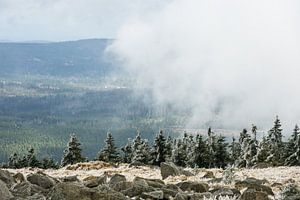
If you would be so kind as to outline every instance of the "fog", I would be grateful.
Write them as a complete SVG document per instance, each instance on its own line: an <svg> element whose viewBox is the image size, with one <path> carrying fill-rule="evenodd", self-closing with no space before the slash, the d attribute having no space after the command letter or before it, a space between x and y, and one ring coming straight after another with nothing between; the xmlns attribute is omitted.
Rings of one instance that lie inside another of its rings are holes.
<svg viewBox="0 0 300 200"><path fill-rule="evenodd" d="M257 124L260 129L269 129L278 114L283 123L283 128L290 130L295 124L300 122L300 33L299 27L300 15L300 5L298 1L258 0L247 1L231 0L224 1L218 0L174 0L158 11L154 11L146 17L132 19L123 24L119 31L115 43L107 49L114 54L122 63L125 68L137 76L140 87L151 88L157 102L162 103L170 103L181 109L192 107L192 116L188 119L187 127L197 124L203 125L213 121L216 125L228 128L237 128L248 127L253 123Z"/></svg>

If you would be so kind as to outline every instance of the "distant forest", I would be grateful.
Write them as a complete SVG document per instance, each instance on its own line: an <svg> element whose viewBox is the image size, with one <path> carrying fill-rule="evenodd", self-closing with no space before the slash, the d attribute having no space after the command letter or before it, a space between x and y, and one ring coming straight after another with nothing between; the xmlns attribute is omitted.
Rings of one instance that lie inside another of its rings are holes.
<svg viewBox="0 0 300 200"><path fill-rule="evenodd" d="M185 133L182 138L176 138L166 137L161 130L155 137L153 144L149 143L148 139L143 139L140 132L137 133L134 139L129 139L126 145L120 148L116 146L113 136L110 132L107 135L104 147L100 149L94 160L116 163L124 162L133 165L159 165L163 162L172 162L179 166L185 167L214 168L225 168L228 166L233 166L241 168L269 167L274 166L300 166L300 131L298 125L296 125L291 136L287 142L282 141L282 132L280 119L276 117L273 127L268 131L268 135L260 140L257 139L257 127L253 124L249 134L246 129L243 129L238 138L233 137L231 142L226 142L225 137L219 134L214 133L210 127L206 136L198 135L189 135ZM72 134L62 157L60 164L56 163L52 158L45 158L40 161L37 159L32 148L31 148L26 156L20 157L16 153L11 156L4 167L16 168L29 167L56 168L88 160L82 154L81 144L75 134Z"/></svg>

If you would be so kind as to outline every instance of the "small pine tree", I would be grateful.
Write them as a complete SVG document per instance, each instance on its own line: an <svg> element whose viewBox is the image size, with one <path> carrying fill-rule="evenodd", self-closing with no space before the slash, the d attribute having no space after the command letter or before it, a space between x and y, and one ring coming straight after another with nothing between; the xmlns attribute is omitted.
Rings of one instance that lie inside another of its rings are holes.
<svg viewBox="0 0 300 200"><path fill-rule="evenodd" d="M8 167L13 169L17 169L21 167L19 161L19 157L16 152L15 154L14 152L14 154L10 156L7 164Z"/></svg>
<svg viewBox="0 0 300 200"><path fill-rule="evenodd" d="M61 161L61 165L62 167L67 165L70 164L74 164L76 163L85 161L85 159L81 154L82 148L81 150L80 145L81 145L77 138L75 134L74 133L70 135L70 139L67 145L67 148L65 149L63 157Z"/></svg>
<svg viewBox="0 0 300 200"><path fill-rule="evenodd" d="M183 140L179 139L175 141L175 143L174 147L172 151L172 160L176 165L180 166L185 167L186 165L187 160L186 147L182 141Z"/></svg>
<svg viewBox="0 0 300 200"><path fill-rule="evenodd" d="M58 169L59 167L58 163L54 161L55 160L51 157L45 157L47 158L43 158L41 162L41 167L44 169Z"/></svg>
<svg viewBox="0 0 300 200"><path fill-rule="evenodd" d="M223 168L224 169L229 162L229 157L227 149L228 144L225 141L225 137L224 137L220 135L217 139L215 154L215 167Z"/></svg>
<svg viewBox="0 0 300 200"><path fill-rule="evenodd" d="M299 138L300 134L299 128L297 124L296 124L292 134L287 143L284 154L285 161L284 164L287 165L293 165L294 161L295 162L292 158L296 158L293 156L292 156L297 150L297 139Z"/></svg>
<svg viewBox="0 0 300 200"><path fill-rule="evenodd" d="M123 157L122 159L124 163L130 163L132 162L133 152L132 142L130 138L129 138L127 143L123 148L122 146L121 151L123 151Z"/></svg>
<svg viewBox="0 0 300 200"><path fill-rule="evenodd" d="M293 134L290 139L287 146L290 155L285 159L285 165L292 166L299 166L300 164L300 136L299 127L296 125L294 129Z"/></svg>
<svg viewBox="0 0 300 200"><path fill-rule="evenodd" d="M265 163L266 160L268 156L270 145L267 140L265 136L264 135L261 141L260 141L258 146L256 158L255 158L257 163Z"/></svg>
<svg viewBox="0 0 300 200"><path fill-rule="evenodd" d="M239 143L237 142L236 141L235 137L232 137L232 141L230 145L229 146L230 154L229 152L230 158L230 160L232 164L236 164L236 163L240 156L241 151L241 147Z"/></svg>
<svg viewBox="0 0 300 200"><path fill-rule="evenodd" d="M163 133L162 129L156 136L155 140L154 149L154 162L153 164L160 166L160 162L161 163L166 161L166 140L163 134Z"/></svg>
<svg viewBox="0 0 300 200"><path fill-rule="evenodd" d="M28 168L29 167L41 167L41 163L39 161L36 157L34 149L31 147L28 151L28 153L26 157L27 161Z"/></svg>
<svg viewBox="0 0 300 200"><path fill-rule="evenodd" d="M272 129L270 129L267 139L268 143L270 144L269 155L266 160L266 162L274 166L278 166L278 165L282 164L283 160L283 149L282 134L281 123L277 115L276 118L274 122L274 125Z"/></svg>
<svg viewBox="0 0 300 200"><path fill-rule="evenodd" d="M172 156L173 142L172 138L169 136L166 142L166 161L170 161L172 160Z"/></svg>
<svg viewBox="0 0 300 200"><path fill-rule="evenodd" d="M196 144L194 149L194 153L193 162L196 164L192 167L198 166L197 167L205 168L209 167L209 149L207 145L203 139L201 135L197 135L196 140Z"/></svg>
<svg viewBox="0 0 300 200"><path fill-rule="evenodd" d="M150 149L147 141L142 139L140 133L138 132L136 137L133 141L133 149L132 153L133 153L132 161L131 163L136 165L139 164L148 164L149 160L149 153Z"/></svg>
<svg viewBox="0 0 300 200"><path fill-rule="evenodd" d="M120 161L120 158L118 150L116 146L115 147L114 139L111 133L109 132L107 133L107 137L106 139L104 148L99 152L98 160L104 161L107 162L116 162Z"/></svg>
<svg viewBox="0 0 300 200"><path fill-rule="evenodd" d="M206 142L208 147L209 147L209 156L208 160L209 164L209 168L215 167L216 148L217 148L217 139L215 135L212 131L210 127L208 129L208 137Z"/></svg>

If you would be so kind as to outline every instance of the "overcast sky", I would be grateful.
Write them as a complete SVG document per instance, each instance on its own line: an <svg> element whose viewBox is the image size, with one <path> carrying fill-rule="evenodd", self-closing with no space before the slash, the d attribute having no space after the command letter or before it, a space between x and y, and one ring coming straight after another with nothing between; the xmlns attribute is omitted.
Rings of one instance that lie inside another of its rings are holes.
<svg viewBox="0 0 300 200"><path fill-rule="evenodd" d="M52 41L73 40L87 38L115 38L116 35L122 24L136 18L145 17L154 10L160 10L169 0L0 0L0 40L22 41L35 40L48 40Z"/></svg>

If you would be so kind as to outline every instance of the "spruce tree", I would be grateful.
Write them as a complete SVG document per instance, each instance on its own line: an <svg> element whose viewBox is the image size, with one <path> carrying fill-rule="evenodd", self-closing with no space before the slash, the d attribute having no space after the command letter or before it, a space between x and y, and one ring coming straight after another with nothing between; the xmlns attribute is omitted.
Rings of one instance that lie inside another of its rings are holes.
<svg viewBox="0 0 300 200"><path fill-rule="evenodd" d="M161 163L166 161L166 140L164 136L162 129L156 136L154 146L154 164L160 166L160 162Z"/></svg>
<svg viewBox="0 0 300 200"><path fill-rule="evenodd" d="M292 135L291 138L290 138L286 148L286 156L287 156L285 160L285 165L292 166L299 166L300 164L300 136L299 127L296 125L295 127Z"/></svg>
<svg viewBox="0 0 300 200"><path fill-rule="evenodd" d="M170 161L172 160L172 156L173 142L172 138L169 136L168 137L168 138L166 142L166 161Z"/></svg>
<svg viewBox="0 0 300 200"><path fill-rule="evenodd" d="M19 155L18 157L17 153L15 153L9 157L9 160L7 165L9 168L16 169L23 167L24 166L20 166L19 159Z"/></svg>
<svg viewBox="0 0 300 200"><path fill-rule="evenodd" d="M241 151L240 156L237 162L237 166L240 167L246 167L247 163L249 163L248 150L249 152L249 144L251 140L251 136L248 133L247 129L243 129L241 133L240 132L239 143L241 147Z"/></svg>
<svg viewBox="0 0 300 200"><path fill-rule="evenodd" d="M228 144L225 141L225 137L220 135L217 139L216 147L215 152L215 167L222 168L224 169L229 162L229 157L227 149Z"/></svg>
<svg viewBox="0 0 300 200"><path fill-rule="evenodd" d="M187 159L186 148L182 140L180 139L179 139L175 141L175 143L174 147L172 151L172 161L178 166L180 166L185 167L186 165Z"/></svg>
<svg viewBox="0 0 300 200"><path fill-rule="evenodd" d="M200 135L197 135L196 140L196 144L194 150L194 154L193 158L194 166L192 167L198 166L196 167L204 168L208 168L209 166L209 157L210 157L209 153L209 149L207 145L203 139L204 138Z"/></svg>
<svg viewBox="0 0 300 200"><path fill-rule="evenodd" d="M255 157L257 164L261 163L265 163L266 159L267 159L270 147L270 145L267 140L265 136L264 135L261 141L260 141L258 146L256 158Z"/></svg>
<svg viewBox="0 0 300 200"><path fill-rule="evenodd" d="M241 145L237 142L236 141L235 137L232 137L232 141L230 145L229 146L230 153L229 154L230 158L230 162L235 165L236 163L237 165L237 162L240 156L241 150Z"/></svg>
<svg viewBox="0 0 300 200"><path fill-rule="evenodd" d="M122 146L121 151L123 151L123 157L122 159L124 163L130 163L132 162L133 152L132 142L130 138L129 138L127 143L123 148Z"/></svg>
<svg viewBox="0 0 300 200"><path fill-rule="evenodd" d="M36 157L34 149L31 147L28 151L28 153L26 157L27 161L28 168L29 167L41 167L41 163L39 161Z"/></svg>
<svg viewBox="0 0 300 200"><path fill-rule="evenodd" d="M80 143L77 138L75 134L74 133L70 135L70 139L67 145L67 147L64 151L64 154L61 161L61 165L62 167L67 165L70 164L74 164L76 163L85 161L85 158L81 155L82 150L80 147L81 144Z"/></svg>
<svg viewBox="0 0 300 200"><path fill-rule="evenodd" d="M148 164L148 163L150 159L149 155L150 149L148 142L148 141L142 139L140 133L138 132L136 137L133 141L132 155L133 155L131 163L136 165L143 164Z"/></svg>
<svg viewBox="0 0 300 200"><path fill-rule="evenodd" d="M295 162L290 159L295 157L293 156L292 158L291 155L292 155L296 152L297 148L297 140L300 134L299 128L297 124L296 124L293 130L293 132L287 143L286 147L285 148L284 155L285 161L285 165L293 165L291 164Z"/></svg>
<svg viewBox="0 0 300 200"><path fill-rule="evenodd" d="M206 142L208 147L209 147L209 155L210 155L208 159L209 167L210 168L215 167L216 162L215 161L216 153L217 139L213 132L212 131L210 127L208 129L208 137Z"/></svg>
<svg viewBox="0 0 300 200"><path fill-rule="evenodd" d="M98 160L104 161L107 162L116 162L120 161L120 158L118 150L116 146L115 147L114 139L111 133L109 132L107 133L107 137L106 139L104 148L99 152Z"/></svg>
<svg viewBox="0 0 300 200"><path fill-rule="evenodd" d="M41 167L44 169L50 169L48 168L53 169L58 169L59 167L58 163L56 163L52 157L45 157L47 158L43 158L41 162Z"/></svg>
<svg viewBox="0 0 300 200"><path fill-rule="evenodd" d="M267 139L268 143L270 144L269 155L266 160L266 162L274 166L278 166L278 165L282 164L283 160L283 150L282 133L281 124L279 119L277 115L275 120L273 128L269 130L268 136Z"/></svg>

